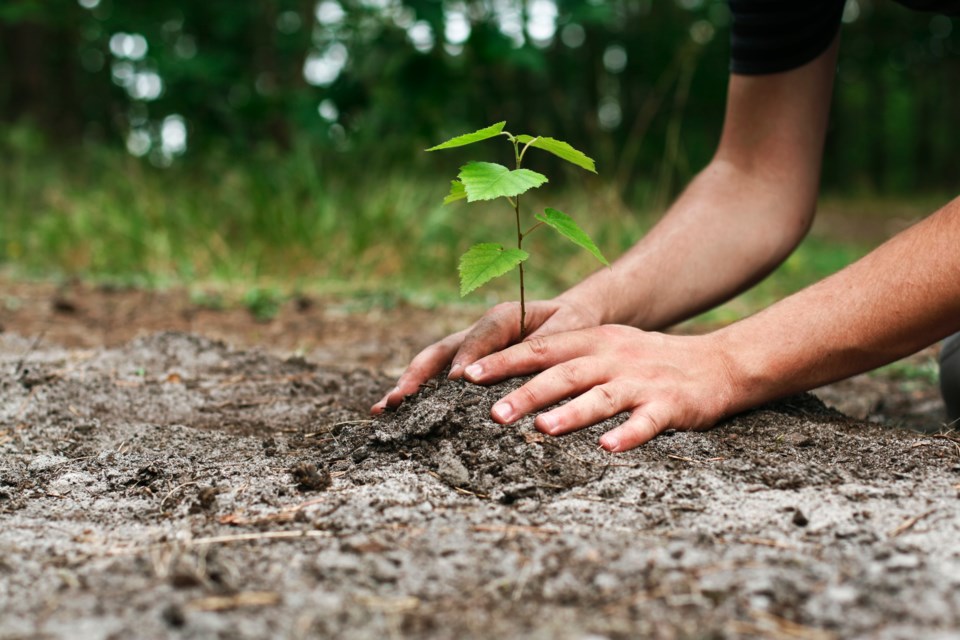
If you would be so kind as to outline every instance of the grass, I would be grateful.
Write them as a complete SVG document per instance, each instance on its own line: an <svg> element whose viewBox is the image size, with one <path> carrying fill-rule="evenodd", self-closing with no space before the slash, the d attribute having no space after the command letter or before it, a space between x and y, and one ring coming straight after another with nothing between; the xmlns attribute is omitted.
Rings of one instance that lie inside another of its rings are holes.
<svg viewBox="0 0 960 640"><path fill-rule="evenodd" d="M791 256L765 280L738 297L694 319L692 323L710 325L725 324L741 319L837 271L866 254L870 249L865 246L839 242L812 236L804 240Z"/></svg>
<svg viewBox="0 0 960 640"><path fill-rule="evenodd" d="M247 159L215 154L160 169L101 145L53 154L24 129L13 129L0 137L0 207L0 265L22 277L78 277L143 287L195 286L204 304L223 304L208 286L244 288L243 304L267 320L284 297L305 291L362 297L373 305L399 298L426 305L457 301L456 259L465 248L478 241L511 242L511 213L505 206L442 205L446 182L422 167L381 169L350 156L320 156L303 147L284 154L265 151ZM610 257L623 252L654 223L656 216L627 206L603 180L592 176L571 183L572 187L544 189L544 201L577 217ZM835 271L864 254L868 247L812 236L772 276L751 291L696 320L701 323L726 323L748 314ZM596 267L591 257L552 233L530 237L529 287L532 298L552 295L579 280ZM481 307L515 295L514 279L504 278L467 299ZM548 256L563 269L548 268L542 261Z"/></svg>
<svg viewBox="0 0 960 640"><path fill-rule="evenodd" d="M939 379L939 366L935 357L928 357L920 360L905 359L883 366L872 373L877 376L901 382L907 388L921 387L938 384Z"/></svg>
<svg viewBox="0 0 960 640"><path fill-rule="evenodd" d="M320 156L303 147L285 155L264 151L252 159L213 155L160 170L120 152L97 147L52 154L21 131L0 139L0 204L0 262L25 277L75 276L146 287L207 282L250 285L261 291L319 289L336 293L387 290L447 300L456 297L456 258L477 240L510 241L510 211L501 207L442 205L447 180L416 169L376 170L357 158ZM576 248L545 233L531 239L542 255L550 255L567 266L559 275L539 278L541 295L570 284L594 266L576 256ZM605 229L606 239L641 234L644 222L626 214L625 207L603 203L592 227ZM512 284L485 293L512 292ZM260 307L262 296L252 295L251 305Z"/></svg>

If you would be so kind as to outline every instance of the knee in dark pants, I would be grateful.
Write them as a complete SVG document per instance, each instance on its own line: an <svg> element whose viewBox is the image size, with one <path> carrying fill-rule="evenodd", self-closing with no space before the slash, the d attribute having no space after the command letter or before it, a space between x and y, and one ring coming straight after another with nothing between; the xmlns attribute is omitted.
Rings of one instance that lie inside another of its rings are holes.
<svg viewBox="0 0 960 640"><path fill-rule="evenodd" d="M951 428L960 428L960 379L960 332L949 337L942 343L939 358L940 386L946 409L947 419Z"/></svg>

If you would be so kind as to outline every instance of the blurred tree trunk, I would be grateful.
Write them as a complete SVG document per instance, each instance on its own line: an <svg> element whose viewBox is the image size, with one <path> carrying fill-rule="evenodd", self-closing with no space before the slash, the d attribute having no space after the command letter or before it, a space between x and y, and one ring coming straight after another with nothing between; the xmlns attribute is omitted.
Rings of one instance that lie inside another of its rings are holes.
<svg viewBox="0 0 960 640"><path fill-rule="evenodd" d="M22 20L0 22L0 57L3 61L4 72L0 84L0 120L6 123L30 121L54 136L76 137L82 131L82 117L77 105L78 23L67 20L48 21L26 14Z"/></svg>

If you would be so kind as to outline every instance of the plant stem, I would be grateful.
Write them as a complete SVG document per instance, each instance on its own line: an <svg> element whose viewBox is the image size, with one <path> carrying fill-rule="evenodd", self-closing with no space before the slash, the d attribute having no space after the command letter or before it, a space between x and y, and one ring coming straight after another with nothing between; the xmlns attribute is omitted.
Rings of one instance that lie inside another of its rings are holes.
<svg viewBox="0 0 960 640"><path fill-rule="evenodd" d="M526 317L525 300L524 271L523 261L518 264L519 276L520 300L521 315L520 316L520 342L526 337L525 315ZM517 236L517 246L518 250L522 250L522 244L524 236L521 226L520 215L520 195L517 195L513 203L514 207ZM523 154L520 150L516 138L511 137L514 148L517 169L521 168ZM524 148L524 153L529 145Z"/></svg>
<svg viewBox="0 0 960 640"><path fill-rule="evenodd" d="M520 341L524 339L526 334L525 319L526 312L525 309L525 299L524 272L523 263L518 264L519 272L520 300L521 315L520 320ZM515 202L515 215L517 231L517 243L518 249L522 250L522 243L524 235L521 230L520 221L520 212L519 203L520 197L517 196Z"/></svg>

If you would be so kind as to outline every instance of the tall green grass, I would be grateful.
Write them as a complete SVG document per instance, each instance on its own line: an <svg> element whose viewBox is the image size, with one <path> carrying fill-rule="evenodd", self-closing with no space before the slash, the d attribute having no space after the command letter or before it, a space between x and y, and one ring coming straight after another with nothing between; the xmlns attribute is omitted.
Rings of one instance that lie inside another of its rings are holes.
<svg viewBox="0 0 960 640"><path fill-rule="evenodd" d="M150 286L207 283L278 287L283 292L311 290L355 295L362 292L406 297L421 302L451 301L457 298L456 260L465 249L477 241L511 242L511 210L503 205L441 205L451 177L421 164L377 167L377 163L353 154L319 155L304 146L285 153L267 150L243 157L213 152L163 169L100 145L65 151L52 150L25 130L13 130L0 140L0 265L26 276L69 276L117 280ZM558 187L550 185L523 201L531 212L548 204L577 217L611 258L630 247L654 222L657 215L625 204L602 178L587 176ZM725 322L741 317L838 269L866 252L866 247L810 238L771 278L741 297L700 319L709 322ZM552 233L531 235L528 286L533 297L553 295L596 269L591 258ZM470 299L481 305L516 296L514 279L502 278Z"/></svg>
<svg viewBox="0 0 960 640"><path fill-rule="evenodd" d="M456 295L456 258L477 240L511 242L512 211L505 206L441 205L451 176L439 174L426 165L382 167L355 154L320 155L303 146L286 153L267 150L245 157L214 153L161 168L101 146L53 152L23 130L0 141L0 208L0 262L32 275L66 274L94 278L126 279L153 284L205 281L268 281L348 291L362 287L427 290L441 296ZM596 181L586 185L591 196L570 188L545 194L551 205L580 214L612 252L625 246L625 237L637 238L649 221L628 213L623 205L602 194L603 185ZM532 238L535 272L540 265L542 278L532 278L545 292L570 284L594 266L576 256L576 249L543 233ZM547 261L562 261L562 270L546 269Z"/></svg>
<svg viewBox="0 0 960 640"><path fill-rule="evenodd" d="M4 210L0 223L0 260L35 273L61 272L94 277L140 277L162 282L203 279L250 280L266 278L349 282L357 278L386 276L403 268L414 274L428 266L420 259L401 265L400 261L434 226L437 195L401 175L363 177L330 159L320 159L301 149L284 155L264 151L255 157L210 156L160 169L116 151L95 148L58 154L9 152L0 177L0 199Z"/></svg>

